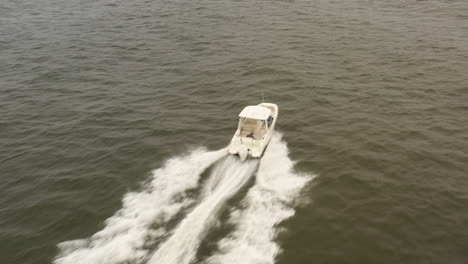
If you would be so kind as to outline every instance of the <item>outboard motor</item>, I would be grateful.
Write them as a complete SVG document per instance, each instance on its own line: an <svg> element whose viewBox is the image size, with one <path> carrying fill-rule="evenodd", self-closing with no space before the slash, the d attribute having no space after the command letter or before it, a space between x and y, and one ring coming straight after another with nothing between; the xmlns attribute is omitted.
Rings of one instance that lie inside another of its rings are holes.
<svg viewBox="0 0 468 264"><path fill-rule="evenodd" d="M241 161L245 161L246 158L248 154L248 150L246 146L245 145L241 145L241 146L238 153L241 160Z"/></svg>

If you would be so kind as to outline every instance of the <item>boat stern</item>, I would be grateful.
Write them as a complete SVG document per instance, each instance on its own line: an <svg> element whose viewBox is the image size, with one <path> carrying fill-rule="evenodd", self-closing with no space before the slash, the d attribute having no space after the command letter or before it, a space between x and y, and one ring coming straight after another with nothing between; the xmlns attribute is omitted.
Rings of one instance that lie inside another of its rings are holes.
<svg viewBox="0 0 468 264"><path fill-rule="evenodd" d="M229 153L235 155L239 155L239 156L243 161L249 156L255 158L259 158L261 155L263 150L262 145L260 141L255 139L242 137L234 136L228 148Z"/></svg>

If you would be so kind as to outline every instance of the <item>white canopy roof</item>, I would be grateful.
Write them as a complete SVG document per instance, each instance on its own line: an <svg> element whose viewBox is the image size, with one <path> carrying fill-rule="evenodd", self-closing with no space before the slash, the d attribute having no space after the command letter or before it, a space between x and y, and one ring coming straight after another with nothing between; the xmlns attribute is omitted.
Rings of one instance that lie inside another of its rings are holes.
<svg viewBox="0 0 468 264"><path fill-rule="evenodd" d="M244 108L239 115L239 117L252 119L263 120L269 119L268 118L271 112L271 110L265 107L261 106L248 106Z"/></svg>

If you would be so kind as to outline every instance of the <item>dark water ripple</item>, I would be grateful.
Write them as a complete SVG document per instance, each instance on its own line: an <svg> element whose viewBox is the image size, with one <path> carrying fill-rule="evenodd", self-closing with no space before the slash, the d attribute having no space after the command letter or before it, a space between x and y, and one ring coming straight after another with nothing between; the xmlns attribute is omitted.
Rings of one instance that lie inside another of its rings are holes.
<svg viewBox="0 0 468 264"><path fill-rule="evenodd" d="M48 0L28 1L0 2L0 254L3 263L50 263L57 253L56 244L62 241L90 236L102 227L102 222L121 207L121 198L128 190L136 190L151 170L160 166L164 160L198 145L216 148L226 145L235 126L235 117L243 105L258 103L263 88L267 100L279 103L281 111L278 127L283 132L298 170L321 174L302 196L313 202L298 206L296 216L281 225L287 229L276 239L284 250L278 257L277 263L466 263L468 259L468 182L467 178L468 140L468 4L462 0L388 1L353 0L349 1L172 1Z"/></svg>

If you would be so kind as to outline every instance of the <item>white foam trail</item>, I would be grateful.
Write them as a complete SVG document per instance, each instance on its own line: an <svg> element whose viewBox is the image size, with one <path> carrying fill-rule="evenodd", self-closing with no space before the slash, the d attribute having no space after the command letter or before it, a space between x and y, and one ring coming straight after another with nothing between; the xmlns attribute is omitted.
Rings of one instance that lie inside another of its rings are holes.
<svg viewBox="0 0 468 264"><path fill-rule="evenodd" d="M186 191L197 187L200 176L207 168L226 154L226 149L209 152L203 149L198 149L185 156L173 158L167 161L164 167L153 171L152 181L146 185L143 191L129 193L124 196L122 208L106 221L105 227L90 238L63 242L58 245L61 251L58 257L53 262L57 264L108 264L134 262L138 263L143 261L148 252L143 247L148 238L155 238L165 233L163 227L155 230L151 226L164 224L168 221L183 208L192 202L190 199L177 199L178 196L183 195Z"/></svg>
<svg viewBox="0 0 468 264"><path fill-rule="evenodd" d="M281 135L277 133L273 136L266 152L261 160L256 179L256 183L248 192L242 203L248 206L244 209L232 211L229 221L237 226L235 231L227 237L221 240L218 244L219 252L207 259L204 263L215 264L221 263L224 264L237 263L248 264L273 264L276 256L280 251L279 247L274 241L277 231L276 227L278 223L294 215L294 209L289 205L298 195L301 188L314 176L308 175L299 175L293 172L294 162L289 159L287 146L285 142L281 141Z"/></svg>
<svg viewBox="0 0 468 264"><path fill-rule="evenodd" d="M213 187L210 192L200 204L183 220L174 233L155 253L148 264L187 264L191 262L195 256L199 246L206 234L215 222L221 209L226 201L231 198L241 189L256 170L258 163L256 160L251 160L242 162L236 157L230 156L217 165L212 174L210 179L215 179L216 183Z"/></svg>

